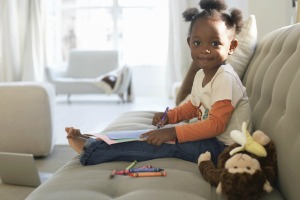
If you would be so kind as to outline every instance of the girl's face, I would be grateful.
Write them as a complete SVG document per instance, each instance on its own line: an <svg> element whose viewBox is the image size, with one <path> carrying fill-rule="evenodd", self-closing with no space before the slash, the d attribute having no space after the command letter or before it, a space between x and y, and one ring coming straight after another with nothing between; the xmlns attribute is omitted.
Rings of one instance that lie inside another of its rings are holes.
<svg viewBox="0 0 300 200"><path fill-rule="evenodd" d="M237 40L233 40L233 34L232 30L228 30L224 22L220 20L204 19L198 19L194 24L193 28L192 28L190 37L187 40L189 46L191 50L191 55L194 62L201 68L206 72L211 71L216 71L220 66L226 62L228 55L233 53L233 52L237 46Z"/></svg>

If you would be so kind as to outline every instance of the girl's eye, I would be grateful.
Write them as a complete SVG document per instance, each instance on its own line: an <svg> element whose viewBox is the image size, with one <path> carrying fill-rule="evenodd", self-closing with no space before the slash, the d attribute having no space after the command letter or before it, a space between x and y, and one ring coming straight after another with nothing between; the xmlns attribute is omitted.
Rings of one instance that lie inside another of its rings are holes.
<svg viewBox="0 0 300 200"><path fill-rule="evenodd" d="M212 42L211 45L214 46L219 46L219 43L217 42Z"/></svg>
<svg viewBox="0 0 300 200"><path fill-rule="evenodd" d="M201 44L201 42L199 41L195 41L192 43L196 46L202 45Z"/></svg>

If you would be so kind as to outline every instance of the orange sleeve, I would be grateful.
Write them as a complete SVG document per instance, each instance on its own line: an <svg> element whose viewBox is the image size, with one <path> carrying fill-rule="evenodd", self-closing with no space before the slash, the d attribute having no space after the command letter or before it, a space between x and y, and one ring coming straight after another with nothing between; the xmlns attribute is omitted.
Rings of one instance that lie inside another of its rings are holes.
<svg viewBox="0 0 300 200"><path fill-rule="evenodd" d="M210 138L214 137L224 132L231 117L232 111L233 113L234 108L231 103L231 100L220 100L222 101L215 102L209 112L209 116L206 120L200 121L193 123L181 125L176 126L175 128L177 136L178 142L184 142L193 141Z"/></svg>
<svg viewBox="0 0 300 200"><path fill-rule="evenodd" d="M180 122L184 120L188 120L194 118L194 117L198 117L199 113L199 109L192 104L191 101L188 101L188 102L177 107L168 111L168 114L169 124L174 124Z"/></svg>

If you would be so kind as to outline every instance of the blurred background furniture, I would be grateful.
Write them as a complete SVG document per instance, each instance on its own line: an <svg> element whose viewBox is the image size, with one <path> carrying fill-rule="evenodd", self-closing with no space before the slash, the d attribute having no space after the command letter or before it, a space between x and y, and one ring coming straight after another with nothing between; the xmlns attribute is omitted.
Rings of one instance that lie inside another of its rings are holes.
<svg viewBox="0 0 300 200"><path fill-rule="evenodd" d="M46 70L46 74L49 81L55 85L56 94L67 94L69 99L72 94L116 94L120 97L122 101L132 101L132 90L131 86L132 74L131 69L126 66L122 67L119 66L118 53L117 51L101 51L71 50L70 52L68 64L66 69L48 68ZM109 84L103 80L113 81L113 84ZM109 79L114 76L113 80Z"/></svg>
<svg viewBox="0 0 300 200"><path fill-rule="evenodd" d="M0 106L1 110L0 119L0 151L32 154L35 156L45 156L51 153L54 145L55 140L53 127L54 119L55 93L51 84L45 83L17 82L8 82L4 83L0 83Z"/></svg>

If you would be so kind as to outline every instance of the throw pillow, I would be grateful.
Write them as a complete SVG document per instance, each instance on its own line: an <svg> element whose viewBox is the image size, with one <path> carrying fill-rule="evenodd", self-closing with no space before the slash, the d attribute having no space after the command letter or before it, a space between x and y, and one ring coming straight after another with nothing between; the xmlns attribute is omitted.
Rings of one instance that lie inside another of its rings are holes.
<svg viewBox="0 0 300 200"><path fill-rule="evenodd" d="M236 37L238 41L238 46L232 55L228 56L227 63L231 64L241 79L242 79L249 63L254 53L257 41L257 31L256 20L254 15L251 15L249 18L244 21L244 26L241 31Z"/></svg>

